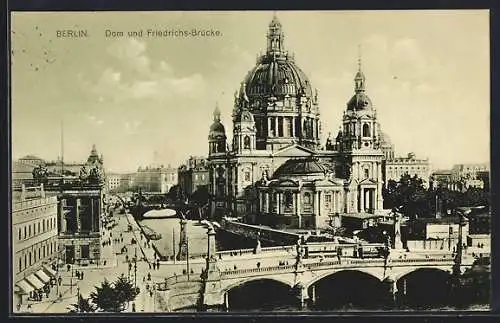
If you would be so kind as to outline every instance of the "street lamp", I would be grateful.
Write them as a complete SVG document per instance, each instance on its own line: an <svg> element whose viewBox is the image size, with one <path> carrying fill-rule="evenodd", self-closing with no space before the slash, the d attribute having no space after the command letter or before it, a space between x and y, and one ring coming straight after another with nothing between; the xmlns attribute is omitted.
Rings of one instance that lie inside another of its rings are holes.
<svg viewBox="0 0 500 323"><path fill-rule="evenodd" d="M136 290L137 286L137 247L135 247L134 265L134 287Z"/></svg>

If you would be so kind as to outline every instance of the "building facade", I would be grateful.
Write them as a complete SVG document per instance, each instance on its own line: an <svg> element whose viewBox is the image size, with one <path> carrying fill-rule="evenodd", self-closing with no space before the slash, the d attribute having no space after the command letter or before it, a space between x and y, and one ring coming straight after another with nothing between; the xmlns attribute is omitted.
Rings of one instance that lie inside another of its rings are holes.
<svg viewBox="0 0 500 323"><path fill-rule="evenodd" d="M154 165L143 168L139 168L137 172L134 176L132 185L136 190L140 189L144 192L167 193L173 186L177 184L177 169L172 168L169 164L167 168L162 165Z"/></svg>
<svg viewBox="0 0 500 323"><path fill-rule="evenodd" d="M386 175L385 182L387 186L388 180L400 181L401 176L405 175L416 176L422 179L425 187L429 187L430 171L430 165L428 159L422 159L416 158L415 154L410 153L405 157L399 157L391 159L386 160L385 163Z"/></svg>
<svg viewBox="0 0 500 323"><path fill-rule="evenodd" d="M25 187L23 184L21 190L12 192L12 263L14 294L14 304L21 304L29 297L33 297L36 292L44 289L51 279L55 278L51 265L55 263L58 256L58 203L57 196L49 196L44 190L43 185L36 187Z"/></svg>
<svg viewBox="0 0 500 323"><path fill-rule="evenodd" d="M178 176L177 176L180 194L185 199L189 199L195 192L201 188L206 188L209 184L209 172L207 158L198 156L191 156L186 162L178 168Z"/></svg>
<svg viewBox="0 0 500 323"><path fill-rule="evenodd" d="M80 264L93 264L101 261L101 238L102 234L101 221L101 217L105 209L104 207L106 184L102 156L99 156L94 145L86 162L80 169L78 178L68 179L64 178L59 188L59 213L58 218L60 251L65 262L71 264L75 263Z"/></svg>
<svg viewBox="0 0 500 323"><path fill-rule="evenodd" d="M118 174L108 173L106 177L106 184L108 191L113 192L115 192L120 188L121 184L122 174Z"/></svg>
<svg viewBox="0 0 500 323"><path fill-rule="evenodd" d="M227 145L226 131L217 108L214 113L214 120L209 133L209 163L211 214L214 218L226 215L243 216L247 222L261 222L264 217L274 217L277 226L319 228L331 224L331 215L338 213L365 212L373 213L382 209L382 161L384 156L381 146L376 110L366 92L366 80L360 65L354 79L354 96L347 102L342 121L343 125L335 140L328 138L325 147L320 143L321 125L318 92L314 91L308 78L296 64L293 55L284 49L284 34L280 23L275 16L269 25L266 53L258 58L256 65L243 80L239 92L235 93L233 116L233 137L231 145Z"/></svg>

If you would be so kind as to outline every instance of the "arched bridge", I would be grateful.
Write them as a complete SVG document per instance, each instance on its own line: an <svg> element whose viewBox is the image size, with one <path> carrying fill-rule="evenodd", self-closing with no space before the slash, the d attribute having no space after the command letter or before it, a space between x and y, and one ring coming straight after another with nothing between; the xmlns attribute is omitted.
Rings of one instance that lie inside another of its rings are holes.
<svg viewBox="0 0 500 323"><path fill-rule="evenodd" d="M161 290L166 290L165 295L168 310L173 311L188 307L215 307L220 306L228 308L230 306L229 295L233 290L253 282L265 280L287 287L301 305L308 301L314 301L318 283L340 274L348 272L358 276L368 278L387 289L388 293L397 294L399 289L406 288L406 279L415 273L425 271L450 276L456 266L455 256L450 253L442 253L430 255L414 253L402 253L398 256L393 254L388 259L378 258L363 259L350 257L297 259L294 263L285 262L277 266L261 266L253 268L233 269L223 269L225 260L214 257L207 263L207 271L200 277L177 276L166 279L163 285L157 286ZM467 268L471 266L474 259L463 255L459 267L462 273Z"/></svg>

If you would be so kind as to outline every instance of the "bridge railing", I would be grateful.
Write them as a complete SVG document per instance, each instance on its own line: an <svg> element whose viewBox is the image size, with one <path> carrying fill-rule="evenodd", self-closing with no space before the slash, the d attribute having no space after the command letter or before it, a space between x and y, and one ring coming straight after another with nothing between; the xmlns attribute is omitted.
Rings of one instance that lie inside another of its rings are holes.
<svg viewBox="0 0 500 323"><path fill-rule="evenodd" d="M255 253L253 248L250 249L241 249L231 250L217 251L216 254L219 258L229 256L234 256L246 254L251 254ZM272 247L267 247L261 248L260 254L261 253L274 252L278 251L295 252L296 248L295 246L276 246Z"/></svg>
<svg viewBox="0 0 500 323"><path fill-rule="evenodd" d="M258 273L271 272L275 273L278 272L288 272L294 269L296 265L284 265L280 266L275 266L256 268L239 269L222 271L221 274L221 278L224 278L234 276L238 276L248 274Z"/></svg>

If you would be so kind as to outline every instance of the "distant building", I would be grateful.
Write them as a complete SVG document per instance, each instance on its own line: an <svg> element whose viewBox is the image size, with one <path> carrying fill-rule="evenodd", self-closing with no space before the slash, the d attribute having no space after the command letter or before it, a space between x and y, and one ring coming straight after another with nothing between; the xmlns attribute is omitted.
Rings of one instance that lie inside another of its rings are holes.
<svg viewBox="0 0 500 323"><path fill-rule="evenodd" d="M459 217L445 217L443 218L422 218L416 219L408 223L409 231L408 236L410 240L447 240L451 239L455 240L458 239L459 229ZM465 243L469 232L469 223L467 222L464 227L462 233L463 242Z"/></svg>
<svg viewBox="0 0 500 323"><path fill-rule="evenodd" d="M12 178L12 187L20 188L23 184L27 187L36 185L33 176L33 171L36 166L31 163L26 163L16 160L12 162L11 174Z"/></svg>
<svg viewBox="0 0 500 323"><path fill-rule="evenodd" d="M178 181L179 189L182 195L183 196L188 198L199 188L204 186L208 186L209 182L209 170L207 160L205 157L197 157L191 156L186 162L185 164L180 166L178 170Z"/></svg>
<svg viewBox="0 0 500 323"><path fill-rule="evenodd" d="M34 167L37 166L41 165L45 165L46 163L44 160L36 156L30 155L28 155L24 157L18 159L18 162L26 165L30 165Z"/></svg>
<svg viewBox="0 0 500 323"><path fill-rule="evenodd" d="M489 234L491 231L491 214L488 207L471 207L471 213L468 215L469 219L469 230L470 234Z"/></svg>
<svg viewBox="0 0 500 323"><path fill-rule="evenodd" d="M452 184L452 171L450 170L437 170L433 172L432 173L430 179L430 187L433 189L437 189L435 188L442 187L451 188Z"/></svg>
<svg viewBox="0 0 500 323"><path fill-rule="evenodd" d="M412 176L412 177L416 175L417 177L422 179L425 187L429 187L430 167L428 159L419 159L415 157L415 154L409 153L407 157L398 157L390 160L386 160L385 163L386 177L385 182L387 186L389 180L399 181L401 177L406 174Z"/></svg>
<svg viewBox="0 0 500 323"><path fill-rule="evenodd" d="M12 195L12 268L14 275L14 305L22 304L28 296L33 296L37 291L42 290L49 281L55 277L52 266L57 258L58 250L58 223L57 218L58 206L57 195L50 196L44 190L43 185L36 187L26 187L22 185L20 190L13 190Z"/></svg>
<svg viewBox="0 0 500 323"><path fill-rule="evenodd" d="M167 193L171 187L177 184L177 169L173 168L169 165L166 168L162 165L159 166L154 165L143 168L139 167L139 168L133 179L133 185L134 189L140 189L145 192L150 192Z"/></svg>
<svg viewBox="0 0 500 323"><path fill-rule="evenodd" d="M117 191L120 188L121 184L121 180L123 176L124 175L120 174L108 173L106 177L106 184L108 191L113 192Z"/></svg>
<svg viewBox="0 0 500 323"><path fill-rule="evenodd" d="M483 180L485 172L489 172L489 165L485 163L480 164L457 164L453 166L451 172L452 189L457 190L464 191L470 188L477 188L484 189L484 182Z"/></svg>

